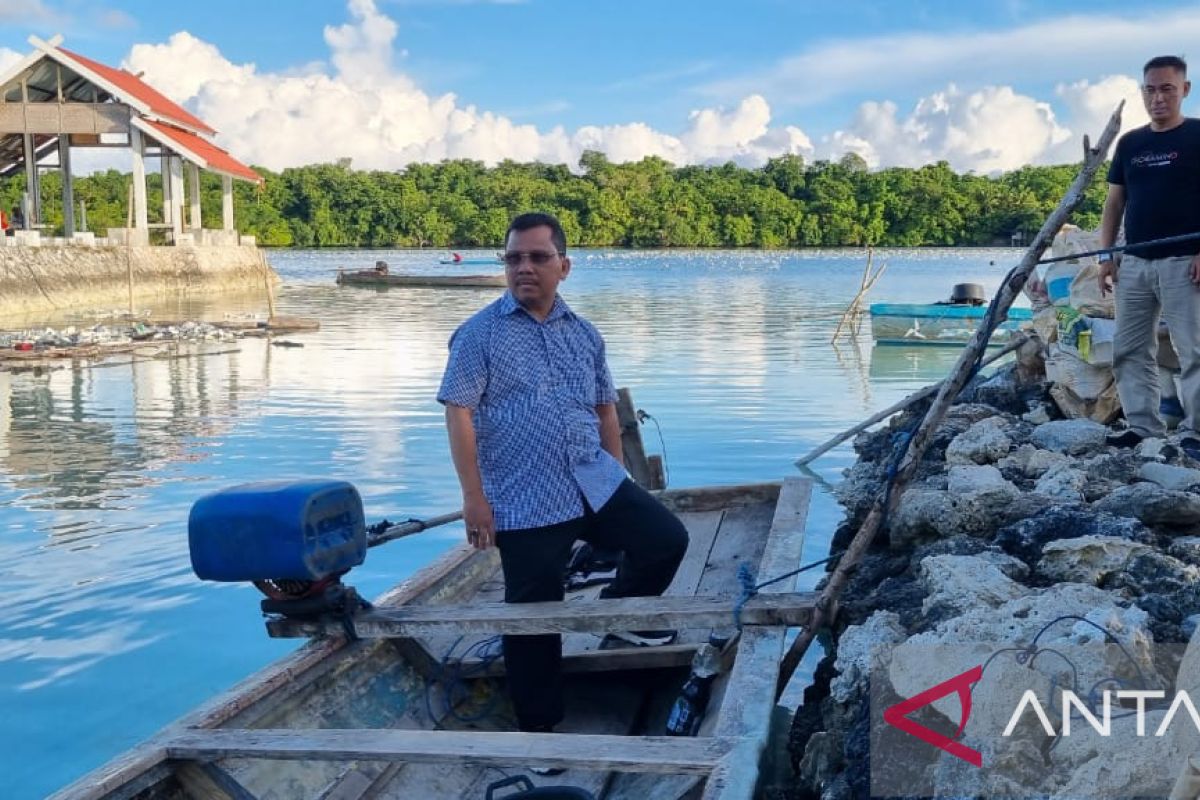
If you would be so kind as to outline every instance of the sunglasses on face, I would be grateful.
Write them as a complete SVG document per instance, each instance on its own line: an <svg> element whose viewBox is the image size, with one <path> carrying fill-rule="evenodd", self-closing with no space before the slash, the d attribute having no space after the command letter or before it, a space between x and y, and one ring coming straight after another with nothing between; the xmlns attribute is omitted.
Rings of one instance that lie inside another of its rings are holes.
<svg viewBox="0 0 1200 800"><path fill-rule="evenodd" d="M548 264L555 258L565 254L561 252L529 251L511 251L503 253L503 260L506 265L514 268L520 265L526 258L535 266L543 266Z"/></svg>

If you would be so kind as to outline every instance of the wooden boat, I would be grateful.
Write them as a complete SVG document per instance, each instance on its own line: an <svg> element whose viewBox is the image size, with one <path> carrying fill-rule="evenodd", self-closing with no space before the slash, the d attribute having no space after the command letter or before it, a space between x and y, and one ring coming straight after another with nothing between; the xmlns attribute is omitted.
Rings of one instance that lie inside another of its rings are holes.
<svg viewBox="0 0 1200 800"><path fill-rule="evenodd" d="M506 286L506 278L504 274L466 275L429 275L384 273L374 270L365 270L350 272L339 270L336 279L337 285L371 287L386 287L399 286L433 288L501 288Z"/></svg>
<svg viewBox="0 0 1200 800"><path fill-rule="evenodd" d="M346 641L342 622L270 618L268 628L274 636L321 636L125 754L60 791L56 800L224 798L481 798L499 778L539 766L565 767L565 775L532 779L539 786L577 786L604 800L753 798L771 726L786 628L807 622L814 597L790 592L785 581L764 588L740 609L742 628L722 651L722 668L697 737L663 737L665 721L695 652L715 630L733 631L733 606L739 594L738 564L753 564L758 582L793 571L800 560L811 482L799 477L777 483L666 491L660 498L680 515L691 535L689 551L664 597L597 600L598 585L573 594L563 603L504 605L497 551L459 547L395 588L352 620L358 640ZM499 633L563 632L567 717L554 734L515 733L503 685L503 659L476 656L455 662L447 653L480 653L479 643ZM679 640L664 647L603 649L599 635L607 630L678 628ZM582 797L587 795L542 793L538 797Z"/></svg>
<svg viewBox="0 0 1200 800"><path fill-rule="evenodd" d="M962 346L971 339L987 311L986 306L943 303L919 304L902 304L882 303L869 306L873 339L879 344ZM1032 313L1029 309L1013 308L1008 311L1008 319L997 327L988 346L1004 346L1022 325L1032 320Z"/></svg>

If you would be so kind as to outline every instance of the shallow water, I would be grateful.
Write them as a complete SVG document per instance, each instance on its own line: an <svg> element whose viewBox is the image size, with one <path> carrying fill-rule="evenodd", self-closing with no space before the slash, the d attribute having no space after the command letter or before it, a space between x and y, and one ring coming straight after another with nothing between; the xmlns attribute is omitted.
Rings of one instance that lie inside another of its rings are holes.
<svg viewBox="0 0 1200 800"><path fill-rule="evenodd" d="M460 499L435 395L450 333L460 321L498 295L498 290L340 289L332 281L335 267L366 268L382 257L397 271L482 271L488 268L437 266L438 253L403 251L286 251L267 254L284 279L276 313L318 318L321 332L287 336L304 347L285 348L246 338L237 352L164 360L130 358L39 373L0 374L0 740L5 798L40 797L141 740L179 715L297 645L265 637L253 588L201 583L190 573L185 523L191 502L206 492L247 480L323 475L354 481L365 499L368 521L430 516L455 509ZM671 487L773 480L796 473L793 460L833 435L946 373L958 354L940 348L872 348L866 321L856 339L833 348L827 342L844 307L859 288L864 251L579 251L562 294L605 333L613 376L655 420L642 430L649 452L665 452ZM967 279L984 284L990 294L1020 253L1012 250L926 250L876 252L888 269L871 294L876 301L923 302L947 297L952 284ZM376 595L463 538L459 524L375 548L350 581L367 596ZM841 513L826 489L815 495L805 542L805 561L822 558ZM210 318L266 310L260 297L187 307ZM853 458L846 444L814 463L819 479L834 481ZM807 587L820 577L816 570L801 577Z"/></svg>

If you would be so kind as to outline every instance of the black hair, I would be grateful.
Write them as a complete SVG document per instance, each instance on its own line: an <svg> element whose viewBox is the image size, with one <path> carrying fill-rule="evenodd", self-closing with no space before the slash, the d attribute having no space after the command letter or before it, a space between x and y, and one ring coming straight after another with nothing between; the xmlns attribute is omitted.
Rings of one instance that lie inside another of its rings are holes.
<svg viewBox="0 0 1200 800"><path fill-rule="evenodd" d="M505 235L505 243L513 231L520 232L543 226L550 228L552 242L557 251L561 253L566 253L566 240L564 231L557 218L549 214L538 212L530 212L518 216L511 222Z"/></svg>
<svg viewBox="0 0 1200 800"><path fill-rule="evenodd" d="M1157 56L1147 61L1143 69L1143 75L1152 69L1169 68L1176 70L1186 78L1187 72L1187 64L1181 56L1168 55Z"/></svg>

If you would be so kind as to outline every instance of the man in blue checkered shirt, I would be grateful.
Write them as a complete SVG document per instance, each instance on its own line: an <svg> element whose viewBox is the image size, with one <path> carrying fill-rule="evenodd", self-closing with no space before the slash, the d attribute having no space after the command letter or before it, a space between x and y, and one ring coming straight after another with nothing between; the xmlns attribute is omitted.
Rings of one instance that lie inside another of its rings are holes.
<svg viewBox="0 0 1200 800"><path fill-rule="evenodd" d="M499 547L505 580L505 601L515 603L563 600L565 567L576 539L623 552L622 566L601 597L658 596L669 586L688 546L687 530L673 514L629 479L624 468L614 386L606 361L604 341L593 325L572 311L556 291L571 269L563 230L554 216L532 213L514 218L506 236L507 293L462 324L450 339L450 354L437 400L445 405L451 452L463 493L463 510L468 539L476 548ZM560 635L504 636L504 652L510 692L521 730L546 732L563 719ZM639 645L670 642L673 632L613 632Z"/></svg>

